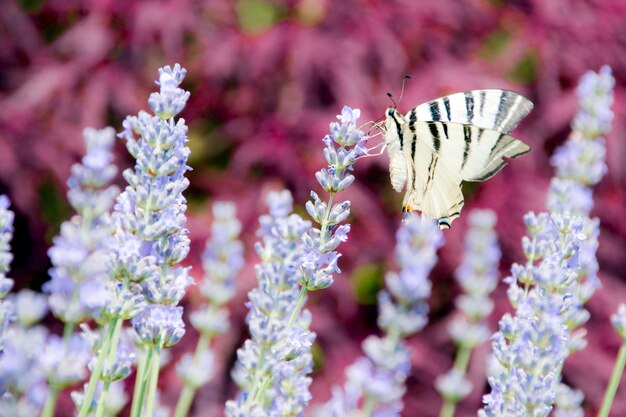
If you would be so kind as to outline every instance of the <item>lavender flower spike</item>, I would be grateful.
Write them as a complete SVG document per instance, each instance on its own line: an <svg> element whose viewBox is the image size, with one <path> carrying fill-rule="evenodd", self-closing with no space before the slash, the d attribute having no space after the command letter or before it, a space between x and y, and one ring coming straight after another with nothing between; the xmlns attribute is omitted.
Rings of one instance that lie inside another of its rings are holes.
<svg viewBox="0 0 626 417"><path fill-rule="evenodd" d="M338 225L350 215L350 202L346 201L333 205L334 195L348 187L354 180L354 176L350 174L357 159L368 151L365 146L368 138L357 127L357 121L360 115L360 110L344 106L341 114L337 116L341 123L334 122L329 125L331 134L324 137L323 141L325 145L324 154L329 165L316 173L316 178L323 189L330 194L329 203L323 202L315 192L311 192L311 200L306 203L306 210L315 222L320 225L320 229L314 228L304 237L304 245L306 252L302 268L303 275L300 283L308 292L326 288L333 283L333 273L340 272L337 264L340 254L334 250L343 242L347 241L347 235L350 229L350 225Z"/></svg>
<svg viewBox="0 0 626 417"><path fill-rule="evenodd" d="M427 323L428 306L427 301L431 292L431 284L427 277L437 260L436 251L443 243L443 235L435 221L411 213L407 217L408 221L402 225L397 234L396 258L401 270L397 273L389 272L386 276L387 289L379 294L379 313L378 324L386 332L382 338L371 336L366 339L362 346L366 356L360 358L346 370L346 383L343 390L338 387L334 387L332 399L315 413L316 417L369 416L399 416L403 408L402 397L406 389L405 382L410 373L409 351L403 340L422 329Z"/></svg>
<svg viewBox="0 0 626 417"><path fill-rule="evenodd" d="M604 65L598 74L589 70L581 79L577 91L580 109L572 123L572 133L566 144L555 152L551 162L556 169L558 178L570 180L583 185L590 186L597 184L606 172L607 168L604 160L606 151L603 136L610 130L613 114L611 107L613 100L613 90L615 83L610 67Z"/></svg>
<svg viewBox="0 0 626 417"><path fill-rule="evenodd" d="M13 233L13 225L14 213L9 210L10 203L8 198L4 195L0 195L0 352L2 351L4 334L7 327L12 317L12 313L13 309L10 302L3 300L7 295L13 286L14 281L6 276L8 272L13 256L10 251L10 243Z"/></svg>
<svg viewBox="0 0 626 417"><path fill-rule="evenodd" d="M103 301L93 296L107 284L107 255L111 237L109 212L119 191L118 187L109 184L117 173L117 169L113 162L114 157L112 151L115 139L115 131L111 127L100 130L86 128L83 133L87 151L80 164L75 164L72 168L72 174L68 182L68 199L78 214L62 224L60 235L54 238L54 244L48 253L53 265L49 272L51 279L42 287L49 295L50 308L55 316L71 327L92 317L99 319Z"/></svg>
<svg viewBox="0 0 626 417"><path fill-rule="evenodd" d="M582 233L582 222L581 218L556 214L550 215L543 213L537 217L531 213L524 217L530 235L522 240L527 261L525 266L514 264L511 269L512 276L505 280L509 285L508 295L511 303L516 310L514 315L507 314L500 320L498 333L493 336L492 349L502 370L488 379L493 391L483 398L485 406L480 415L490 417L530 415L544 417L549 414L556 399L556 390L560 381L562 365L569 352L569 336L568 323L580 322L581 318L581 306L572 295L571 291L579 271L578 254L581 244L585 237Z"/></svg>
<svg viewBox="0 0 626 417"><path fill-rule="evenodd" d="M254 265L259 285L249 293L249 314L247 318L251 336L237 352L238 360L232 376L242 389L237 398L226 403L226 416L233 417L299 416L310 399L308 390L311 380L307 375L312 369L312 357L309 351L314 334L309 331L310 314L306 310L291 324L290 319L298 301L299 293L297 283L301 276L300 266L304 252L302 245L302 236L312 225L291 212L293 202L291 194L286 190L280 193L270 193L267 200L270 214L261 216L259 235L262 241L257 243L256 250L261 260L260 264Z"/></svg>
<svg viewBox="0 0 626 417"><path fill-rule="evenodd" d="M211 238L207 240L206 247L202 257L203 268L205 273L204 279L199 285L200 292L206 304L198 310L193 312L190 317L191 323L200 335L194 354L185 354L177 366L177 371L184 383L174 416L179 417L186 417L197 389L208 382L212 376L214 354L210 348L211 339L229 330L228 310L223 306L235 295L235 278L243 266L243 243L238 239L241 229L241 224L236 217L236 207L233 203L225 202L215 202L212 209L214 218Z"/></svg>
<svg viewBox="0 0 626 417"><path fill-rule="evenodd" d="M146 384L148 374L155 373L145 397L140 397L133 405L133 412L143 413L142 406L147 403L146 415L152 414L156 392L160 350L179 341L184 331L181 307L176 306L185 293L185 288L192 282L188 268L177 266L186 256L189 250L189 240L185 226L186 201L181 193L190 185L185 176L188 166L187 128L183 119L173 119L183 108L190 94L178 87L187 72L177 64L172 68L168 66L159 69L159 92L150 95L149 105L155 115L142 111L135 117L128 117L123 123L124 131L118 135L126 141L126 147L136 161L134 169L128 169L122 173L129 186L118 197L111 217L115 230L108 263L110 279L103 295L106 300L102 313L106 327L98 355L80 412L79 417L86 417L99 378L105 368L105 359L115 360L123 320L132 319L134 328L143 342L147 359L140 361L137 384ZM100 397L106 397L106 384Z"/></svg>
<svg viewBox="0 0 626 417"><path fill-rule="evenodd" d="M609 132L613 115L611 108L613 101L613 89L615 82L609 67L605 66L597 73L589 71L581 79L577 92L579 99L579 110L572 123L572 132L564 145L557 149L551 161L556 170L556 176L552 179L547 206L551 212L570 213L581 216L583 220L583 233L587 236L580 246L578 260L580 266L576 282L570 290L580 306L576 320L567 323L570 334L569 350L574 353L586 347L586 331L580 327L588 320L589 314L582 306L588 301L600 284L597 273L599 268L596 256L599 234L599 219L589 217L593 207L592 186L599 182L606 172L604 136ZM570 413L570 408L559 409L561 404L571 404L570 396L559 398L560 394L568 394L568 390L557 390L557 412Z"/></svg>
<svg viewBox="0 0 626 417"><path fill-rule="evenodd" d="M493 302L490 298L491 292L496 288L498 281L498 265L501 254L494 229L497 218L495 213L490 210L475 210L470 213L469 220L470 227L465 238L465 251L462 262L456 272L456 279L463 291L461 295L457 297L456 305L461 314L454 318L449 329L452 337L458 349L456 355L453 368L446 374L437 379L436 387L444 399L440 417L450 417L454 415L456 404L468 395L471 391L472 385L465 377L466 372L473 349L488 340L490 332L485 320L493 310Z"/></svg>

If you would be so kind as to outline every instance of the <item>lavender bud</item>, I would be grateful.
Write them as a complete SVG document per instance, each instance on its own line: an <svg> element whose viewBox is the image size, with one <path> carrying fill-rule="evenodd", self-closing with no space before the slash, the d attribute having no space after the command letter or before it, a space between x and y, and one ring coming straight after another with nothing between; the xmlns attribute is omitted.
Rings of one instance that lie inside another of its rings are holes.
<svg viewBox="0 0 626 417"><path fill-rule="evenodd" d="M143 342L148 345L168 347L172 346L178 342L185 332L182 316L183 311L182 307L169 306L155 304L157 305L148 305L141 309L137 315L132 320L133 327Z"/></svg>
<svg viewBox="0 0 626 417"><path fill-rule="evenodd" d="M472 390L472 383L466 378L462 372L453 368L442 376L438 377L435 383L436 390L447 400L456 403L464 399Z"/></svg>
<svg viewBox="0 0 626 417"><path fill-rule="evenodd" d="M626 340L626 304L620 304L616 313L611 316L611 320L614 327L622 338Z"/></svg>

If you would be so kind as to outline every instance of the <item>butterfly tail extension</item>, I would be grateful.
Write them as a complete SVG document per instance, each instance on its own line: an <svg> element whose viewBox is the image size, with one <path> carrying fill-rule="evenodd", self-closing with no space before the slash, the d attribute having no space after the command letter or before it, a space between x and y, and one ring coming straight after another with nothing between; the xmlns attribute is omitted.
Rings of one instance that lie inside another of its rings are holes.
<svg viewBox="0 0 626 417"><path fill-rule="evenodd" d="M530 152L531 148L527 144L508 135L503 135L494 145L484 166L481 170L470 177L462 178L467 181L478 182L484 181L491 178L507 165L507 160L512 159Z"/></svg>

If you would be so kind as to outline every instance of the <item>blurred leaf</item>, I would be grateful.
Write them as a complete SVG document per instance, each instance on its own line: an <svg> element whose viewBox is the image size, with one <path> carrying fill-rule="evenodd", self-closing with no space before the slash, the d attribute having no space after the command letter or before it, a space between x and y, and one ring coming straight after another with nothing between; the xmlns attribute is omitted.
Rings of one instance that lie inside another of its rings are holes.
<svg viewBox="0 0 626 417"><path fill-rule="evenodd" d="M238 0L236 6L236 11L240 26L244 32L255 34L263 31L273 26L279 19L281 12L281 10L279 6L263 0Z"/></svg>
<svg viewBox="0 0 626 417"><path fill-rule="evenodd" d="M359 304L368 305L376 304L378 292L384 287L384 270L381 264L365 264L354 269L350 277L350 284L354 298Z"/></svg>
<svg viewBox="0 0 626 417"><path fill-rule="evenodd" d="M512 34L502 29L497 29L486 37L482 48L479 53L482 58L487 60L496 58L504 52L512 39Z"/></svg>
<svg viewBox="0 0 626 417"><path fill-rule="evenodd" d="M209 194L204 190L192 187L190 187L184 192L184 196L187 202L187 209L190 214L199 214L204 212L208 210L208 206ZM192 178L190 178L190 182L193 184Z"/></svg>
<svg viewBox="0 0 626 417"><path fill-rule="evenodd" d="M61 223L70 217L72 210L70 206L65 199L64 195L57 189L54 181L50 178L45 178L39 185L37 190L38 202L42 218L48 227L46 233L45 237L48 242L51 242L52 238L59 233Z"/></svg>
<svg viewBox="0 0 626 417"><path fill-rule="evenodd" d="M537 52L534 50L529 50L524 55L516 64L512 71L509 74L509 78L513 81L520 84L528 84L536 80L539 63L539 58Z"/></svg>
<svg viewBox="0 0 626 417"><path fill-rule="evenodd" d="M235 148L234 144L219 135L210 122L207 122L200 126L195 126L189 130L188 137L189 140L187 144L191 151L188 160L188 165L195 169L202 167L209 167L223 171L227 169L230 160Z"/></svg>
<svg viewBox="0 0 626 417"><path fill-rule="evenodd" d="M313 361L313 371L314 373L318 371L324 367L325 359L325 355L323 350L316 340L313 344L311 348L311 352Z"/></svg>
<svg viewBox="0 0 626 417"><path fill-rule="evenodd" d="M20 5L25 11L30 12L36 12L40 10L44 2L44 0L19 0Z"/></svg>

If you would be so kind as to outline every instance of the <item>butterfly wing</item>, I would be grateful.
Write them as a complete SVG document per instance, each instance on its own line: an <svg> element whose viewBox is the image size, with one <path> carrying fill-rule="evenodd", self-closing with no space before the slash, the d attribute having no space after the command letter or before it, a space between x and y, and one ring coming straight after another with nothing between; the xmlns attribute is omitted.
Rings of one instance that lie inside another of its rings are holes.
<svg viewBox="0 0 626 417"><path fill-rule="evenodd" d="M437 218L441 227L449 227L452 221L459 216L464 202L461 190L461 181L483 181L493 176L507 164L505 158L514 158L529 151L530 147L522 142L500 131L460 123L436 121L417 121L412 111L409 115L409 122L403 126L404 145L404 155L408 169L407 178L408 185L404 203L404 210L419 210L430 217Z"/></svg>
<svg viewBox="0 0 626 417"><path fill-rule="evenodd" d="M485 129L491 129L506 133L512 131L519 123L533 109L533 103L524 97L512 91L495 89L476 90L448 95L420 105L414 109L417 120L424 121L444 121L473 125Z"/></svg>
<svg viewBox="0 0 626 417"><path fill-rule="evenodd" d="M464 201L460 186L462 179L459 174L459 170L452 169L451 163L445 160L446 157L454 157L452 153L448 154L447 144L442 141L441 133L435 131L436 125L425 122L418 122L412 120L403 126L404 146L403 151L407 167L407 189L403 203L403 211L419 210L424 214L439 221L440 227L447 228L454 219L459 216Z"/></svg>
<svg viewBox="0 0 626 417"><path fill-rule="evenodd" d="M394 111L391 115L387 114L385 138L385 143L390 162L390 177L392 186L396 192L401 192L405 185L407 177L407 164L403 155L403 138L402 127L406 122L402 116Z"/></svg>

